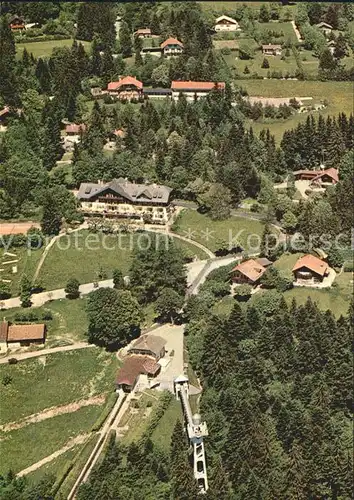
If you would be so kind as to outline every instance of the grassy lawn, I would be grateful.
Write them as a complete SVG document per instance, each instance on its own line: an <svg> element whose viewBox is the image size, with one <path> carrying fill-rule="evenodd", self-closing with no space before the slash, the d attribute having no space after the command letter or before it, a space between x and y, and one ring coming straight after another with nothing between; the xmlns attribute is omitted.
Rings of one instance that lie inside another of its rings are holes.
<svg viewBox="0 0 354 500"><path fill-rule="evenodd" d="M320 114L326 118L329 115L337 115L341 112L349 113L353 112L353 95L351 82L338 82L330 81L326 82L314 81L265 80L236 80L235 83L247 90L250 96L277 97L290 97L294 96L303 97L313 97L314 101L326 99L328 102L328 108L317 112L313 112L314 117ZM257 134L264 128L269 128L271 133L275 135L277 142L280 142L284 132L292 128L296 127L298 123L306 121L308 113L292 115L288 120L263 123L261 122L250 122L254 130Z"/></svg>
<svg viewBox="0 0 354 500"><path fill-rule="evenodd" d="M255 73L266 78L269 71L282 71L284 77L287 72L290 74L294 74L297 68L296 60L292 54L283 61L280 56L265 56L269 63L269 68L267 69L261 67L265 57L260 50L255 52L255 58L248 60L235 59L235 55L224 56L225 59L230 66L236 68L239 74L243 74L246 66L247 66L251 74Z"/></svg>
<svg viewBox="0 0 354 500"><path fill-rule="evenodd" d="M347 315L353 291L353 284L349 282L354 280L352 273L342 273L344 274L335 279L338 284L338 288L328 289L323 290L306 288L294 288L284 293L285 300L290 304L293 298L295 298L298 304L304 304L309 296L316 303L321 310L325 311L329 309L337 318L341 315Z"/></svg>
<svg viewBox="0 0 354 500"><path fill-rule="evenodd" d="M2 387L0 394L0 423L20 421L24 417L54 406L65 404L92 396L110 392L113 387L115 373L118 367L118 361L115 355L96 348L88 348L75 351L51 354L31 360L23 361L15 365L0 365L0 375L1 379L6 375L10 375L12 379L11 383Z"/></svg>
<svg viewBox="0 0 354 500"><path fill-rule="evenodd" d="M159 405L159 398L162 393L147 390L137 395L136 401L132 400L131 404L121 419L119 426L123 427L127 425L129 427L120 440L127 445L133 441L138 441L142 436L148 425L150 416Z"/></svg>
<svg viewBox="0 0 354 500"><path fill-rule="evenodd" d="M35 58L42 57L51 57L52 51L55 47L72 47L73 39L65 39L63 40L58 40L44 41L32 42L16 43L16 48L17 58L21 58L24 48L26 48L28 52L33 54ZM84 46L87 52L90 47L90 42L80 41Z"/></svg>
<svg viewBox="0 0 354 500"><path fill-rule="evenodd" d="M59 473L63 470L67 463L69 463L75 456L79 450L80 446L75 446L61 455L55 459L29 474L26 477L30 482L37 483L42 479L44 475L53 475L57 477Z"/></svg>
<svg viewBox="0 0 354 500"><path fill-rule="evenodd" d="M0 268L5 270L0 272L0 278L4 280L12 280L9 284L12 295L14 296L18 295L20 282L22 275L25 274L31 280L35 272L38 263L42 254L42 249L35 250L20 247L16 248L11 248L7 251L16 256L4 255L4 249L0 249ZM17 265L17 273L12 275L12 267ZM18 260L18 262L4 264L5 262Z"/></svg>
<svg viewBox="0 0 354 500"><path fill-rule="evenodd" d="M172 434L175 424L178 419L182 420L183 416L181 406L181 402L173 399L170 403L164 414L160 420L156 428L153 432L151 438L155 446L162 451L169 452L170 448L171 438Z"/></svg>
<svg viewBox="0 0 354 500"><path fill-rule="evenodd" d="M235 300L231 295L222 298L222 299L215 303L212 309L212 312L217 315L220 316L228 317L231 312L232 309L235 302Z"/></svg>
<svg viewBox="0 0 354 500"><path fill-rule="evenodd" d="M101 269L108 278L112 278L112 271L117 268L127 275L131 262L132 250L140 244L146 246L148 233L140 233L113 235L104 235L83 230L69 235L63 235L54 245L49 252L39 274L39 279L43 287L48 290L64 287L70 278L74 277L78 279L80 283L87 283L97 279L97 274ZM176 246L181 247L187 256L192 257L196 255L200 258L205 259L207 255L192 244L182 242L175 239Z"/></svg>
<svg viewBox="0 0 354 500"><path fill-rule="evenodd" d="M74 300L61 299L46 303L44 306L29 309L15 308L8 310L4 310L0 311L0 321L4 318L15 323L17 322L16 317L19 314L32 314L36 316L31 321L45 322L47 326L47 332L46 347L53 347L53 343L55 343L59 340L68 342L86 340L87 325L88 327L85 309L86 305L86 298ZM43 315L51 311L53 318L52 320L43 320Z"/></svg>
<svg viewBox="0 0 354 500"><path fill-rule="evenodd" d="M228 242L238 239L239 242L246 251L251 249L252 245L256 245L256 238L249 237L254 234L261 235L263 230L263 226L261 222L254 220L237 217L232 217L227 220L221 221L213 221L208 216L201 214L194 210L184 209L177 220L177 226L174 230L179 234L189 237L194 240L203 244L213 251L217 249L220 241L221 240ZM208 230L209 232L208 241L204 233ZM238 237L235 236L239 233Z"/></svg>
<svg viewBox="0 0 354 500"><path fill-rule="evenodd" d="M0 454L3 458L0 467L0 473L3 474L10 468L16 473L33 464L61 448L72 438L80 434L89 432L102 410L101 406L89 406L80 409L74 414L63 414L7 433L0 442Z"/></svg>
<svg viewBox="0 0 354 500"><path fill-rule="evenodd" d="M292 269L299 258L304 255L303 253L299 253L289 254L285 253L274 263L274 267L283 272L285 275L292 276Z"/></svg>
<svg viewBox="0 0 354 500"><path fill-rule="evenodd" d="M281 32L285 35L277 39L277 43L281 44L285 41L289 39L294 43L298 42L293 28L291 22L274 22L262 23L256 22L256 26L261 32L272 31L279 33Z"/></svg>
<svg viewBox="0 0 354 500"><path fill-rule="evenodd" d="M73 467L68 475L63 482L57 494L57 498L66 498L74 485L74 484L84 465L88 459L97 442L99 438L99 434L92 434L83 446L78 448L79 450L73 459L75 463L74 463Z"/></svg>

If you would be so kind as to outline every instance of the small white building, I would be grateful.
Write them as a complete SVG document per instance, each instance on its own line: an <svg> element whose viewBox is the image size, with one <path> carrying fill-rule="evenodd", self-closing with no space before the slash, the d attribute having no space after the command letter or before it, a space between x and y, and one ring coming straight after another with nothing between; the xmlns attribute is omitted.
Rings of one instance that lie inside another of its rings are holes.
<svg viewBox="0 0 354 500"><path fill-rule="evenodd" d="M270 56L274 56L281 55L282 51L282 49L281 45L275 44L265 44L263 45L262 46L262 53L265 55Z"/></svg>
<svg viewBox="0 0 354 500"><path fill-rule="evenodd" d="M233 32L240 31L241 29L238 22L234 19L228 16L224 15L222 15L216 19L214 28L216 32Z"/></svg>
<svg viewBox="0 0 354 500"><path fill-rule="evenodd" d="M182 81L172 81L171 85L172 95L172 99L178 100L179 96L181 93L185 95L187 100L190 101L198 100L202 97L206 96L213 90L218 90L224 93L225 87L225 83L223 82Z"/></svg>

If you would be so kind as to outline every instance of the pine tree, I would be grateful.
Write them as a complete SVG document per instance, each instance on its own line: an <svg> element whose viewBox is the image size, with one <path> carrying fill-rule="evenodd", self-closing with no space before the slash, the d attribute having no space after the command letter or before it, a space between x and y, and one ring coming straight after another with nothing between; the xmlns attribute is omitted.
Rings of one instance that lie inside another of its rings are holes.
<svg viewBox="0 0 354 500"><path fill-rule="evenodd" d="M20 287L20 293L21 307L26 308L31 307L32 303L31 300L31 296L32 286L30 281L27 276L27 275L23 274L21 278Z"/></svg>
<svg viewBox="0 0 354 500"><path fill-rule="evenodd" d="M124 58L129 57L132 55L132 39L131 32L128 25L125 21L122 21L119 33L119 37L120 45L121 52Z"/></svg>
<svg viewBox="0 0 354 500"><path fill-rule="evenodd" d="M58 235L61 227L61 211L56 200L51 192L47 191L44 196L43 207L42 219L41 224L41 228L44 234L49 235Z"/></svg>
<svg viewBox="0 0 354 500"><path fill-rule="evenodd" d="M35 74L39 82L41 92L44 93L49 93L51 88L51 77L47 62L41 58L38 58L36 67L35 72Z"/></svg>
<svg viewBox="0 0 354 500"><path fill-rule="evenodd" d="M203 377L208 385L220 388L224 386L226 382L225 378L230 371L230 367L235 360L227 341L225 334L225 323L219 318L215 316L209 320L208 327L205 334L203 346Z"/></svg>
<svg viewBox="0 0 354 500"><path fill-rule="evenodd" d="M93 39L91 46L91 72L92 74L97 76L101 76L102 72L102 59L100 53L100 48L98 40L96 36Z"/></svg>
<svg viewBox="0 0 354 500"><path fill-rule="evenodd" d="M18 91L18 82L16 76L16 67L17 65L15 57L16 51L14 37L9 25L8 20L6 15L2 15L0 18L0 76L1 74L0 83L0 96L6 104L17 108L20 104L20 99Z"/></svg>
<svg viewBox="0 0 354 500"><path fill-rule="evenodd" d="M113 272L113 282L114 288L119 289L125 288L124 287L124 281L123 274L120 269L115 269Z"/></svg>
<svg viewBox="0 0 354 500"><path fill-rule="evenodd" d="M61 126L61 114L55 102L53 101L48 111L46 124L44 132L44 137L43 144L44 142L43 153L43 165L48 171L55 167L57 161L61 158L63 151L61 141L60 124Z"/></svg>
<svg viewBox="0 0 354 500"><path fill-rule="evenodd" d="M192 469L189 463L188 459L185 435L180 420L177 420L174 429L171 440L170 458L172 483L173 498L177 500L189 500L192 498L197 498L198 494L198 485L194 478Z"/></svg>

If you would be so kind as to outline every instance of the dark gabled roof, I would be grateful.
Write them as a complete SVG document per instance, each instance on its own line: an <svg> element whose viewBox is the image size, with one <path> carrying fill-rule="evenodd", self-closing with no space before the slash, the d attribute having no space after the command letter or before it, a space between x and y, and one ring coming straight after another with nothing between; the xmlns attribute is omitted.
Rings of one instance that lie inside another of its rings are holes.
<svg viewBox="0 0 354 500"><path fill-rule="evenodd" d="M157 95L161 94L166 95L170 95L172 94L172 90L171 89L161 88L145 88L143 91L144 94L149 95Z"/></svg>
<svg viewBox="0 0 354 500"><path fill-rule="evenodd" d="M135 350L144 351L148 351L158 355L162 349L166 345L166 341L162 338L154 335L150 335L146 334L138 338L134 343L128 352L134 352Z"/></svg>
<svg viewBox="0 0 354 500"><path fill-rule="evenodd" d="M167 203L172 189L164 185L150 184L135 184L121 178L119 179L115 179L106 184L81 183L77 196L78 200L88 200L108 190L110 190L128 200L132 202L138 200L142 202L149 202L154 201L162 203Z"/></svg>

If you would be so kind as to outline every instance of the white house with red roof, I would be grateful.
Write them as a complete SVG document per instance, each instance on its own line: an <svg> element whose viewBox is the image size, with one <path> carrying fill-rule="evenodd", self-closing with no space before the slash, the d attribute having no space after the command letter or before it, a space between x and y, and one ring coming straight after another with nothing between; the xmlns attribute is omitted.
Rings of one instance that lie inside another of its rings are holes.
<svg viewBox="0 0 354 500"><path fill-rule="evenodd" d="M225 15L222 15L215 20L215 24L214 28L216 32L231 32L240 31L241 29L237 20Z"/></svg>
<svg viewBox="0 0 354 500"><path fill-rule="evenodd" d="M183 43L178 40L178 39L170 37L166 40L160 45L161 50L164 56L168 58L177 56L183 53L184 48Z"/></svg>
<svg viewBox="0 0 354 500"><path fill-rule="evenodd" d="M127 76L115 82L110 82L107 87L107 93L113 97L115 97L121 100L130 100L134 99L138 100L142 96L143 90L143 83L134 77L131 76Z"/></svg>
<svg viewBox="0 0 354 500"><path fill-rule="evenodd" d="M212 90L216 90L224 92L225 88L225 82L215 82L193 81L172 81L171 85L172 95L172 99L177 100L181 93L185 95L188 101L192 101L197 100L208 95Z"/></svg>

